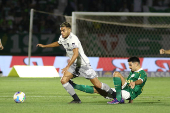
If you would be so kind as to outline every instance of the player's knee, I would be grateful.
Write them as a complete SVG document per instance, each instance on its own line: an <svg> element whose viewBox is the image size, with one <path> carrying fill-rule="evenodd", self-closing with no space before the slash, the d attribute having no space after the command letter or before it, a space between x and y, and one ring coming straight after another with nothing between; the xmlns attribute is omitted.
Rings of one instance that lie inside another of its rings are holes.
<svg viewBox="0 0 170 113"><path fill-rule="evenodd" d="M116 72L113 73L113 77L119 77L120 75L120 73L116 71Z"/></svg>
<svg viewBox="0 0 170 113"><path fill-rule="evenodd" d="M60 80L61 84L64 84L68 82L69 81L65 81L67 80L63 78Z"/></svg>

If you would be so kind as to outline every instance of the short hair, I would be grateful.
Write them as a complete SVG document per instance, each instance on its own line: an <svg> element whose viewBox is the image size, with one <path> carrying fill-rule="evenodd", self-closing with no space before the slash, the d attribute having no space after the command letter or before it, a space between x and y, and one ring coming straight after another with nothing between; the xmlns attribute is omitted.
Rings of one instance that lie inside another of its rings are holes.
<svg viewBox="0 0 170 113"><path fill-rule="evenodd" d="M132 63L136 62L140 63L140 61L138 57L130 57L128 60L128 62L132 62Z"/></svg>
<svg viewBox="0 0 170 113"><path fill-rule="evenodd" d="M71 29L71 27L70 23L66 22L64 22L59 26L62 27L67 27Z"/></svg>

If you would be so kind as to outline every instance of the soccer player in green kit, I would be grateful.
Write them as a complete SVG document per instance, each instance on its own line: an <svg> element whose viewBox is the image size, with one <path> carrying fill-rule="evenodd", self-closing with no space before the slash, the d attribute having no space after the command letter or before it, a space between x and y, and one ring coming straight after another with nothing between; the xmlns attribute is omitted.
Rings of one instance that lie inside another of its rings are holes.
<svg viewBox="0 0 170 113"><path fill-rule="evenodd" d="M113 75L113 80L115 88L113 88L111 89L115 92L115 96L111 102L106 102L109 104L115 104L124 103L124 100L129 100L129 103L132 103L135 98L142 93L143 89L144 86L147 79L147 76L145 72L141 67L140 65L140 61L138 57L130 57L128 60L129 67L131 70L131 71L127 79L125 81L125 78L118 72L114 72ZM108 97L107 92L101 90L101 89L94 87L96 86L80 85L76 84L71 81L69 81L75 89L77 89L87 93L97 93L101 95L106 98L110 99L113 97Z"/></svg>
<svg viewBox="0 0 170 113"><path fill-rule="evenodd" d="M131 71L127 79L125 80L123 76L118 72L114 72L113 75L113 79L116 92L116 98L112 101L107 103L110 104L116 104L121 103L122 98L125 99L130 99L130 103L132 103L132 102L136 97L142 93L143 89L144 86L146 81L147 81L147 75L143 69L142 69L140 65L140 61L138 57L132 57L128 59L129 69L130 67ZM123 91L125 92L122 92Z"/></svg>

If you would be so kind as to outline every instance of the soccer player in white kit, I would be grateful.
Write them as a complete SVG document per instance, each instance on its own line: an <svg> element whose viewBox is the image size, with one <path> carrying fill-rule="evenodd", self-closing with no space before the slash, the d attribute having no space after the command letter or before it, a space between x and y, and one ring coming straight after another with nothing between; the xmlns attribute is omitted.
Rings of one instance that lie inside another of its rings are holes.
<svg viewBox="0 0 170 113"><path fill-rule="evenodd" d="M60 26L61 35L59 38L59 40L50 44L45 45L41 44L37 44L38 47L43 47L41 48L50 47L57 47L61 45L65 48L68 56L69 56L70 60L67 65L63 70L62 68L63 77L61 78L61 82L63 86L69 94L73 97L73 101L69 102L72 103L81 103L81 101L75 92L73 87L72 86L69 82L70 79L77 77L80 75L84 76L87 80L88 78L94 86L108 92L108 95L112 95L115 96L112 89L106 84L99 81L97 77L99 77L98 76L94 70L91 67L89 60L85 54L80 41L79 41L78 37L71 32L71 25L67 22L63 22Z"/></svg>

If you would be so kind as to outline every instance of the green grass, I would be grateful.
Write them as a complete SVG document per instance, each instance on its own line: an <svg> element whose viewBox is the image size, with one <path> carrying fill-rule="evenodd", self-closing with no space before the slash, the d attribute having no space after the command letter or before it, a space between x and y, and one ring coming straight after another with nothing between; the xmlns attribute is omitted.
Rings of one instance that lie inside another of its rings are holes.
<svg viewBox="0 0 170 113"><path fill-rule="evenodd" d="M0 113L15 113L19 112L26 113L117 113L115 112L122 113L170 113L170 91L169 84L170 78L148 78L143 92L140 96L135 99L133 104L128 104L126 100L126 104L109 105L105 102L110 101L104 98L97 94L89 94L76 90L76 92L82 101L82 104L67 104L73 99L65 90L62 86L60 82L60 78L27 78L7 77L0 77ZM18 91L23 91L26 95L26 99L24 103L15 103L13 99L13 94ZM75 83L81 84L92 85L89 80L85 80L87 79L80 77L73 80ZM102 77L104 78L99 78L101 82L107 83L110 87L114 87L113 85L112 78L106 78Z"/></svg>

